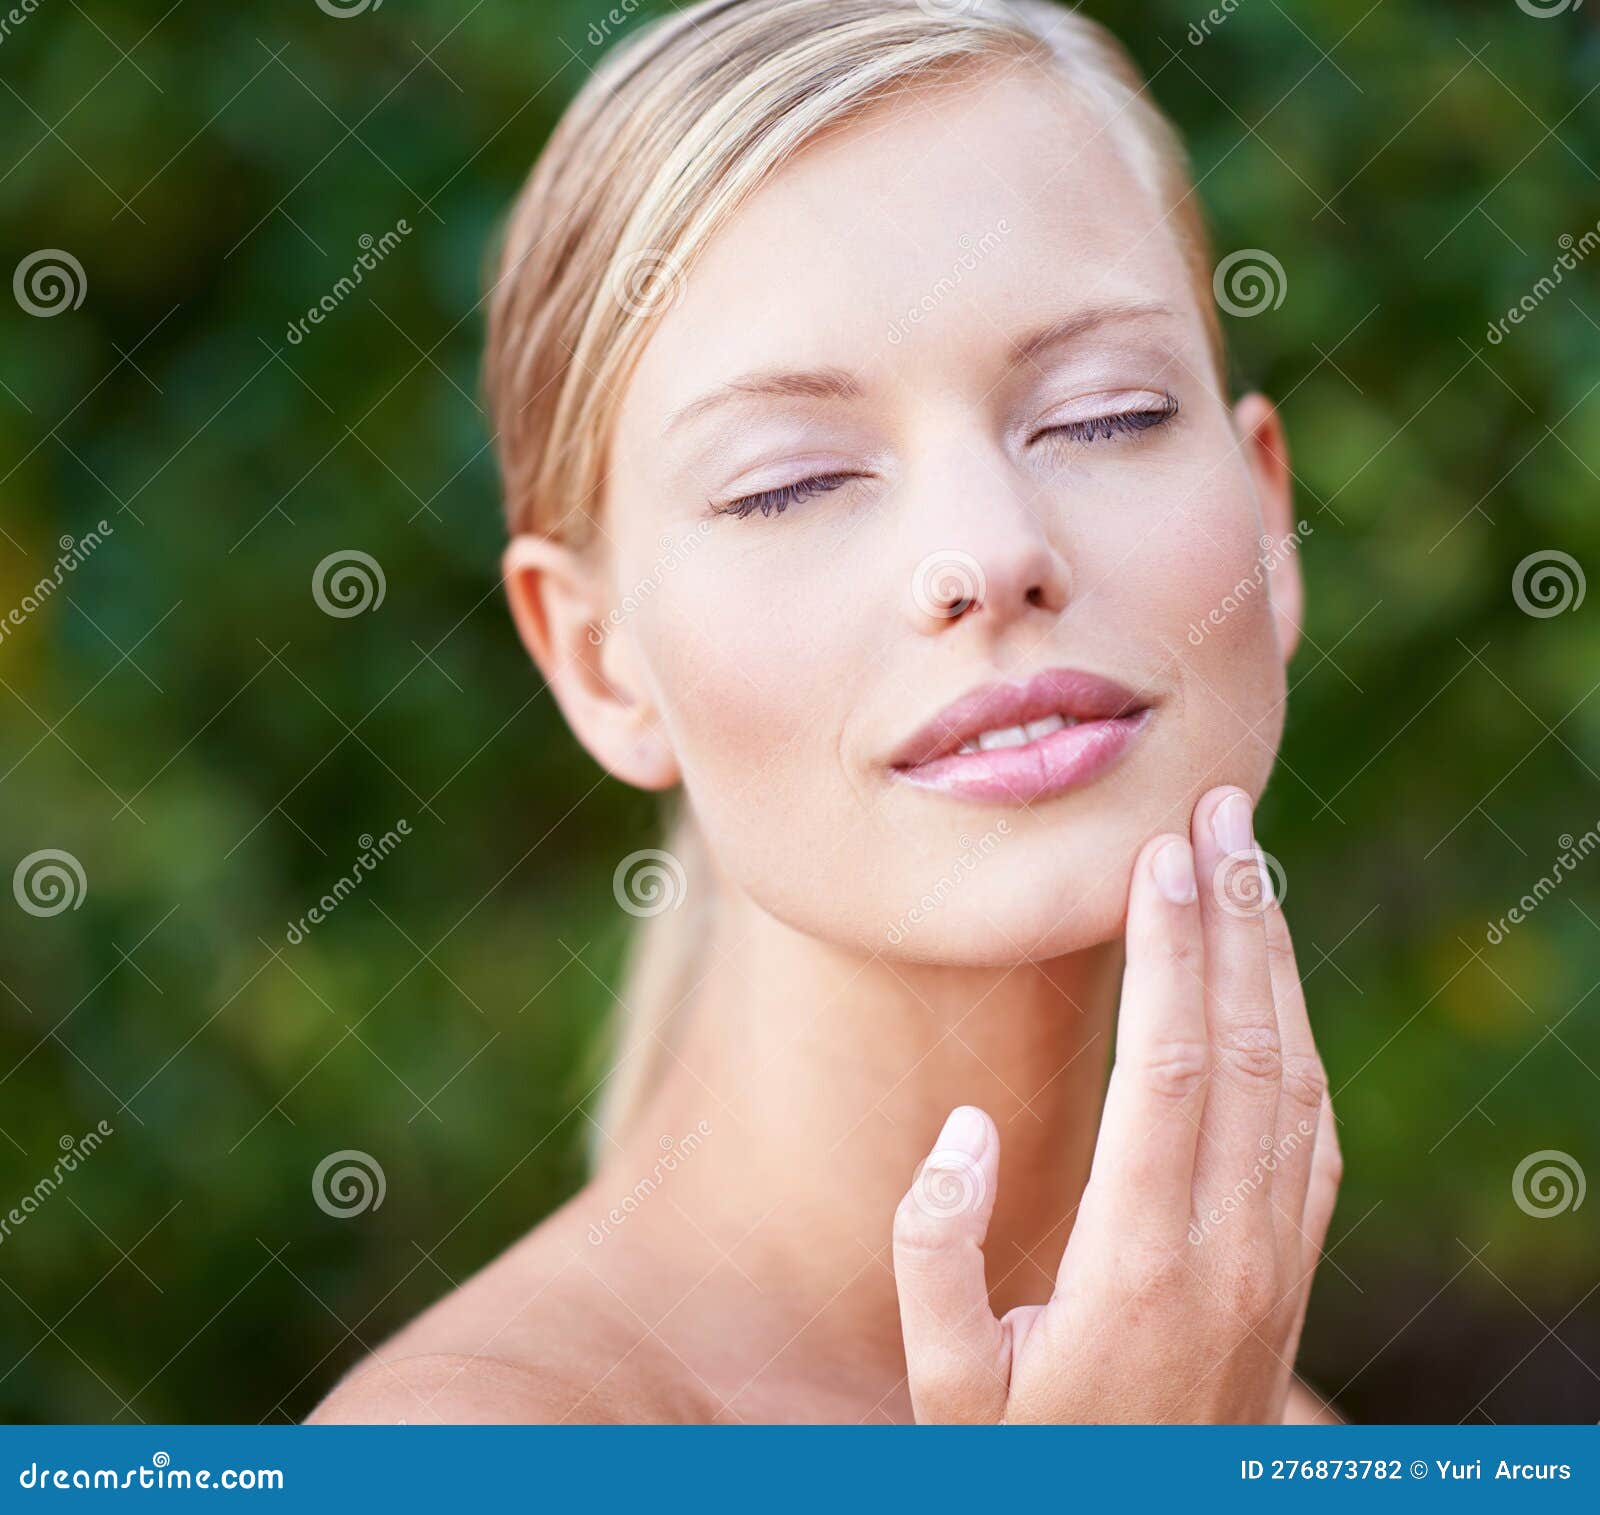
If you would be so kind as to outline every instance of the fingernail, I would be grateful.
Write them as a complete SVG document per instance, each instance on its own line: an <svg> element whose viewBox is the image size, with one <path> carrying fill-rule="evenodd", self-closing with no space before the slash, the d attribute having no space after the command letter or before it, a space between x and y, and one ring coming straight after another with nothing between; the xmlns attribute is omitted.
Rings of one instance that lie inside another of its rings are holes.
<svg viewBox="0 0 1600 1515"><path fill-rule="evenodd" d="M1152 871L1159 891L1167 900L1175 904L1188 904L1196 899L1196 883L1190 846L1174 838L1155 854L1152 864Z"/></svg>
<svg viewBox="0 0 1600 1515"><path fill-rule="evenodd" d="M1270 870L1264 858L1258 848L1257 855L1257 864L1261 885L1261 896L1264 907L1276 906L1277 900L1276 894Z"/></svg>
<svg viewBox="0 0 1600 1515"><path fill-rule="evenodd" d="M1211 825L1214 838L1225 853L1231 854L1248 850L1251 846L1251 811L1249 803L1243 794L1233 793L1217 806L1213 813Z"/></svg>
<svg viewBox="0 0 1600 1515"><path fill-rule="evenodd" d="M981 1155L988 1138L988 1124L982 1112L971 1106L956 1107L947 1119L935 1144L935 1150L956 1151L975 1159Z"/></svg>

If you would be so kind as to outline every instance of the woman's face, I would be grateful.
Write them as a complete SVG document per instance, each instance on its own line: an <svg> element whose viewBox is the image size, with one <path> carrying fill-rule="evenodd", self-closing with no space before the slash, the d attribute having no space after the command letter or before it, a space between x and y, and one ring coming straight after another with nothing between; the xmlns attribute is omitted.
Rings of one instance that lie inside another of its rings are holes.
<svg viewBox="0 0 1600 1515"><path fill-rule="evenodd" d="M723 874L769 913L811 935L904 959L979 964L1053 956L1116 936L1135 850L1158 829L1183 828L1197 795L1223 781L1260 793L1281 733L1286 642L1262 579L1260 538L1289 529L1281 456L1242 435L1219 390L1201 313L1169 228L1096 119L1030 68L914 93L811 145L740 210L695 263L629 381L613 437L606 500L612 596L635 595L614 653L653 710ZM1276 569L1280 619L1291 567Z"/></svg>

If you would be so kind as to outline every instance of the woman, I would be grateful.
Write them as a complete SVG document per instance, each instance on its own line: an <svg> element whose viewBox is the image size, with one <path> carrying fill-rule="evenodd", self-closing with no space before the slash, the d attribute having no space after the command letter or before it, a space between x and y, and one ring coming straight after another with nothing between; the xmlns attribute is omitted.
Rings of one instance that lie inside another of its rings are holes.
<svg viewBox="0 0 1600 1515"><path fill-rule="evenodd" d="M1290 1372L1339 1173L1336 1140L1287 932L1253 836L1252 811L1275 759L1301 607L1285 439L1267 399L1226 400L1210 256L1180 148L1118 47L1094 25L1054 5L887 0L709 0L632 35L591 76L540 157L512 218L491 302L488 374L512 530L505 576L518 629L573 730L607 772L642 789L682 791L677 825L636 898L632 857L618 869L618 902L648 920L622 1003L618 1062L595 1120L596 1172L572 1201L357 1368L316 1412L321 1421L1272 1421L1325 1415Z"/></svg>

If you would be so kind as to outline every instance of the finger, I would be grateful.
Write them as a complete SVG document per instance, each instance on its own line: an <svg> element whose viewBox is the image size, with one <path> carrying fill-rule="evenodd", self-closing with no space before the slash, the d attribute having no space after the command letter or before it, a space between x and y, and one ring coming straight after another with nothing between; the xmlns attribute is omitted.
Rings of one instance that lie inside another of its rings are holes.
<svg viewBox="0 0 1600 1515"><path fill-rule="evenodd" d="M1321 1104L1305 1209L1299 1235L1300 1247L1296 1280L1297 1300L1292 1342L1298 1342L1342 1175L1342 1161L1330 1098L1325 1092Z"/></svg>
<svg viewBox="0 0 1600 1515"><path fill-rule="evenodd" d="M893 1230L893 1256L912 1405L918 1422L993 1423L1004 1414L1009 1377L1009 1342L989 1304L982 1246L995 1202L999 1151L998 1136L987 1114L971 1106L961 1106L952 1112L897 1210Z"/></svg>
<svg viewBox="0 0 1600 1515"><path fill-rule="evenodd" d="M1201 1213L1216 1208L1250 1217L1246 1229L1263 1232L1270 1229L1271 1172L1262 1161L1272 1146L1281 1070L1281 1048L1262 919L1262 882L1253 836L1250 798L1240 789L1228 788L1210 791L1195 808L1192 830L1198 876L1206 968L1206 1009L1213 1064L1197 1159L1196 1207Z"/></svg>
<svg viewBox="0 0 1600 1515"><path fill-rule="evenodd" d="M1119 1231L1147 1230L1155 1241L1176 1242L1190 1222L1198 1132L1205 1103L1209 1061L1204 995L1203 946L1193 858L1187 838L1166 833L1151 840L1136 859L1130 886L1126 934L1126 959L1118 1019L1116 1052L1090 1176L1078 1222L1092 1231L1114 1219Z"/></svg>
<svg viewBox="0 0 1600 1515"><path fill-rule="evenodd" d="M1303 1267L1309 1274L1320 1260L1343 1172L1343 1160L1330 1098L1325 1092L1322 1101L1302 1228L1304 1249Z"/></svg>
<svg viewBox="0 0 1600 1515"><path fill-rule="evenodd" d="M1289 928L1281 907L1269 900L1263 919L1282 1051L1282 1071L1275 1126L1273 1200L1280 1255L1286 1277L1297 1277L1304 1244L1304 1213L1318 1136L1318 1124L1326 1090L1326 1079L1311 1028Z"/></svg>

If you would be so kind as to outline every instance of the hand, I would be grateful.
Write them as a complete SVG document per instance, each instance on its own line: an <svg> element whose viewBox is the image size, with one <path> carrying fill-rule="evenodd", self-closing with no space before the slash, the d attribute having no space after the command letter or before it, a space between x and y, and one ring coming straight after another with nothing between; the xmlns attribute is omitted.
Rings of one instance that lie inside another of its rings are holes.
<svg viewBox="0 0 1600 1515"><path fill-rule="evenodd" d="M1147 843L1133 867L1115 1061L1091 1170L1050 1301L995 1317L988 1300L982 1245L996 1198L1000 1140L991 1118L971 1106L955 1110L895 1215L894 1260L913 1409L919 1422L1278 1422L1282 1416L1313 1274L1334 1203L1341 1168L1334 1126L1285 920L1257 868L1249 798L1237 788L1209 792L1194 810L1191 842L1172 834Z"/></svg>

